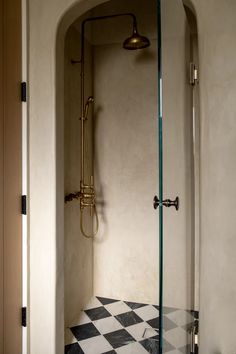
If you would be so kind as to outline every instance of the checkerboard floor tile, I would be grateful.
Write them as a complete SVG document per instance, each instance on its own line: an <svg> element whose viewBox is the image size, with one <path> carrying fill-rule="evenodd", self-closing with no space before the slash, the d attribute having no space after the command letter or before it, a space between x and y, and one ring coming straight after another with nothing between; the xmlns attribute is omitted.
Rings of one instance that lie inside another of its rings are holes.
<svg viewBox="0 0 236 354"><path fill-rule="evenodd" d="M66 340L65 353L68 354L146 354L158 354L158 343L159 339L158 330L158 319L159 315L158 306L154 305L136 303L100 297L95 297L89 301L77 322L72 325L65 333ZM190 311L186 311L168 307L163 308L164 315L163 352L171 354L189 354L189 336L187 331L194 319Z"/></svg>

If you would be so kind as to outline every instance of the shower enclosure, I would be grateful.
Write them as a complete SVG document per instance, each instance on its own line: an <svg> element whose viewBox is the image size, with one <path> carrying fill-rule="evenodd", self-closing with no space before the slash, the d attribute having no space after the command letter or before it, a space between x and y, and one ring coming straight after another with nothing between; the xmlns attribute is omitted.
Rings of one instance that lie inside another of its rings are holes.
<svg viewBox="0 0 236 354"><path fill-rule="evenodd" d="M199 144L197 35L195 18L191 10L185 6L181 0L110 0L92 9L76 20L69 28L65 40L64 74L65 156L65 308L65 337L66 353L100 354L105 353L171 353L197 353L198 314L199 172ZM141 35L137 33L137 23Z"/></svg>

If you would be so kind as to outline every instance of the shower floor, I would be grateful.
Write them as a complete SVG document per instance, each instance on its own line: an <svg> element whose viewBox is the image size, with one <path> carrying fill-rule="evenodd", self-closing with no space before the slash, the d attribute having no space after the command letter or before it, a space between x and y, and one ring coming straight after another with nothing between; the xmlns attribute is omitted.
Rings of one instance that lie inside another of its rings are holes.
<svg viewBox="0 0 236 354"><path fill-rule="evenodd" d="M65 337L66 339L65 354L116 354L158 354L158 343L159 337L157 328L159 315L158 306L117 300L113 299L98 297L94 297L89 303L81 314L79 321L74 325L66 329ZM189 354L189 337L188 330L194 319L191 311L180 310L175 308L164 307L164 353L175 354Z"/></svg>

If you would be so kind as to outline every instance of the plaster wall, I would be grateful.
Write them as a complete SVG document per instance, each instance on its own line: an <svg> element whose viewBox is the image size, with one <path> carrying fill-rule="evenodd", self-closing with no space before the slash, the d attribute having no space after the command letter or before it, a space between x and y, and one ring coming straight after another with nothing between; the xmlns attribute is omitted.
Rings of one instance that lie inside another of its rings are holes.
<svg viewBox="0 0 236 354"><path fill-rule="evenodd" d="M142 53L129 52L122 49L122 43L96 46L94 50L94 96L96 100L95 110L95 157L95 167L98 196L98 207L100 222L100 229L94 244L94 286L95 294L102 296L144 303L157 303L158 295L158 242L157 235L158 229L157 214L152 207L152 199L157 187L157 132L156 109L156 43L152 40L152 49L146 52L150 54L151 60L142 59Z"/></svg>
<svg viewBox="0 0 236 354"><path fill-rule="evenodd" d="M236 91L235 43L236 23L235 19L236 5L235 0L193 0L197 16L200 44L199 50L201 90L200 94L201 106L201 238L200 311L201 320L200 333L200 353L219 354L230 354L235 351L236 343L233 331L236 320L235 252L235 218L233 213L236 196L235 181L236 174L235 163L236 139L235 135ZM56 108L56 88L64 87L59 74L56 87L56 37L58 41L57 51L63 59L63 35L69 24L84 12L102 2L98 1L86 0L74 2L73 0L30 0L29 8L29 165L30 220L29 220L30 246L30 354L62 354L64 325L63 312L63 231L63 175L63 153L56 141L56 137L62 142L63 138L60 134L62 108L59 114ZM64 20L60 25L57 37L58 26L64 13ZM59 58L57 71L62 63Z"/></svg>
<svg viewBox="0 0 236 354"><path fill-rule="evenodd" d="M234 333L236 318L236 285L235 278L236 260L235 253L236 241L235 232L236 228L235 207L234 203L236 195L235 181L236 177L235 155L236 147L236 66L235 62L236 52L235 40L236 30L235 14L236 10L236 2L232 0L222 1L218 0L202 1L195 0L198 22L200 45L199 51L200 67L201 139L201 238L200 281L200 316L201 320L200 333L201 353L226 354L234 353L236 348L236 341Z"/></svg>
<svg viewBox="0 0 236 354"><path fill-rule="evenodd" d="M78 322L78 318L82 309L93 294L93 244L91 240L86 238L81 234L80 227L80 212L79 201L77 200L65 204L65 248L64 252L65 268L65 326L70 326ZM64 88L65 96L64 106L65 158L65 166L64 170L65 178L65 194L73 193L80 190L80 182L81 176L80 167L81 162L80 115L81 102L80 91L80 64L71 64L71 60L78 60L80 57L80 34L74 26L71 26L66 35L65 42L65 53L64 70L65 84ZM89 176L93 174L92 160L91 112L86 123L86 168L85 183L87 183ZM92 93L92 49L90 44L86 40L85 47L86 62L85 66L86 87L85 94L87 98ZM90 233L92 228L91 218L84 213L83 223L86 231Z"/></svg>

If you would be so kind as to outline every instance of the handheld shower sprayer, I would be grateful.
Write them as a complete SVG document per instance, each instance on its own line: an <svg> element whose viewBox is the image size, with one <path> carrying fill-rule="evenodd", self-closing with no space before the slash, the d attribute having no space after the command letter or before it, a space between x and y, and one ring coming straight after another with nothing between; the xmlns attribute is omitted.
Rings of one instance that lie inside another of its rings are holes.
<svg viewBox="0 0 236 354"><path fill-rule="evenodd" d="M90 104L93 104L94 103L94 99L93 96L89 96L85 105L84 113L83 116L86 121L88 118L88 113Z"/></svg>

